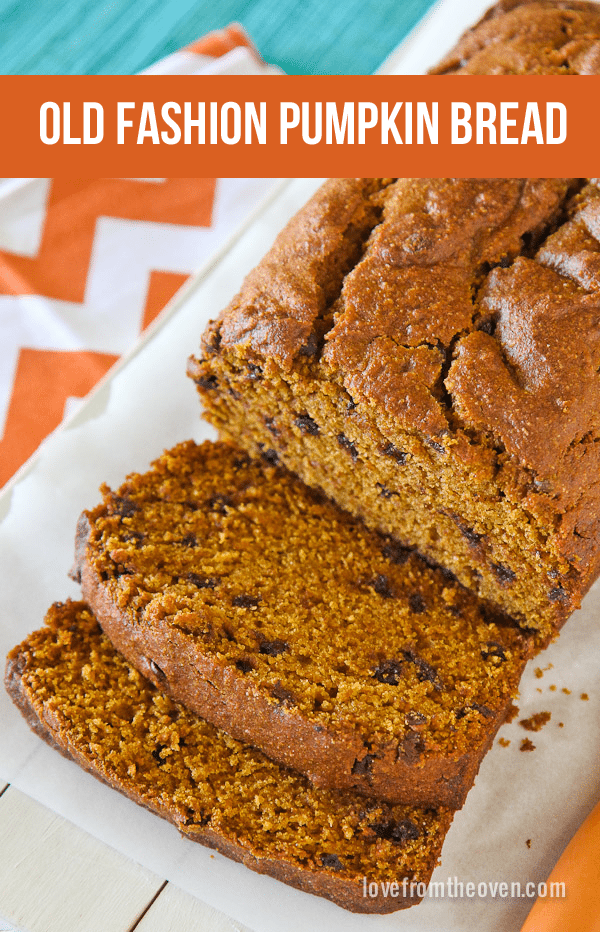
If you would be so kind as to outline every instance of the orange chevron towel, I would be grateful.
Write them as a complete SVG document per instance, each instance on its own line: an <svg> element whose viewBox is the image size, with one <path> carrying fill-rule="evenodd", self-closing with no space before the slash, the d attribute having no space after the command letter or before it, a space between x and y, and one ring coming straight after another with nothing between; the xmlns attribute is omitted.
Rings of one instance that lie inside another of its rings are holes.
<svg viewBox="0 0 600 932"><path fill-rule="evenodd" d="M85 396L121 355L133 349L142 331L153 321L193 271L205 262L243 221L274 183L269 179L176 178L170 179L96 179L81 180L7 179L0 181L0 283L0 486L5 483L34 452L46 435L58 426L71 407L70 400ZM268 73L274 70L264 63L241 26L234 24L219 32L212 33L153 66L147 73L179 74Z"/></svg>

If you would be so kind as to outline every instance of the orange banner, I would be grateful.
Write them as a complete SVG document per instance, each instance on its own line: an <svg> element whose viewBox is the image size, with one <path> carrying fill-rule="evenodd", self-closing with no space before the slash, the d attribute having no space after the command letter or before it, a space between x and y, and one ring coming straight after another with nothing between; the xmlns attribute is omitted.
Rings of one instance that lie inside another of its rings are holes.
<svg viewBox="0 0 600 932"><path fill-rule="evenodd" d="M600 76L492 76L471 76L467 79L444 76L326 76L312 77L262 76L43 76L0 76L0 117L5 141L0 158L3 176L239 177L306 176L452 176L456 177L591 176L598 174Z"/></svg>

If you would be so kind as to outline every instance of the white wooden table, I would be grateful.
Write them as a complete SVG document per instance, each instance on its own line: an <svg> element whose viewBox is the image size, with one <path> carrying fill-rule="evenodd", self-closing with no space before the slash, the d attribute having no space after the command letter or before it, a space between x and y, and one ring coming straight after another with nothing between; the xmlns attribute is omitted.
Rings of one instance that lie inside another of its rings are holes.
<svg viewBox="0 0 600 932"><path fill-rule="evenodd" d="M243 926L127 858L9 785L4 783L0 788L0 932L97 932L243 932L249 931ZM32 847L31 838L37 838L37 844Z"/></svg>

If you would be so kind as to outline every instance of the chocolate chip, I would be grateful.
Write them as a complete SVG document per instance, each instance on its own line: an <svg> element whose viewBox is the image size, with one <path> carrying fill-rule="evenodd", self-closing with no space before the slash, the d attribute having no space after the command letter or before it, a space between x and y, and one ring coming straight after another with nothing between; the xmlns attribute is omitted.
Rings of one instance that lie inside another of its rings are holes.
<svg viewBox="0 0 600 932"><path fill-rule="evenodd" d="M153 660L149 660L149 665L150 669L160 683L165 683L167 678L166 675L160 667Z"/></svg>
<svg viewBox="0 0 600 932"><path fill-rule="evenodd" d="M214 329L209 334L208 338L205 337L203 343L203 349L210 355L215 355L219 352L221 344L221 335L220 330Z"/></svg>
<svg viewBox="0 0 600 932"><path fill-rule="evenodd" d="M408 454L397 447L393 443L388 443L381 451L382 455L392 458L400 465L404 465L406 462Z"/></svg>
<svg viewBox="0 0 600 932"><path fill-rule="evenodd" d="M409 596L408 602L410 610L416 614L423 614L426 610L426 605L422 597L419 593L414 593Z"/></svg>
<svg viewBox="0 0 600 932"><path fill-rule="evenodd" d="M354 443L347 438L343 433L338 433L337 438L338 444L350 454L353 462L356 462L359 456L358 451Z"/></svg>
<svg viewBox="0 0 600 932"><path fill-rule="evenodd" d="M412 650L402 650L404 658L415 666L417 678L420 682L431 682L437 691L442 691L443 685L441 680L436 670L422 658Z"/></svg>
<svg viewBox="0 0 600 932"><path fill-rule="evenodd" d="M380 662L373 672L372 677L384 684L393 685L397 685L402 673L402 663L394 659L388 659Z"/></svg>
<svg viewBox="0 0 600 932"><path fill-rule="evenodd" d="M455 716L458 721L466 715L468 711L472 710L477 712L487 719L493 717L493 712L486 706L475 703L471 703L455 711Z"/></svg>
<svg viewBox="0 0 600 932"><path fill-rule="evenodd" d="M311 333L306 342L299 347L298 354L304 356L314 356L318 351L319 346L316 334Z"/></svg>
<svg viewBox="0 0 600 932"><path fill-rule="evenodd" d="M298 415L294 418L294 422L301 432L303 434L318 436L320 432L320 429L318 425L307 413L303 415Z"/></svg>
<svg viewBox="0 0 600 932"><path fill-rule="evenodd" d="M260 601L260 597L255 597L244 594L233 597L232 604L234 607L247 608L253 610L257 609Z"/></svg>
<svg viewBox="0 0 600 932"><path fill-rule="evenodd" d="M216 390L218 386L218 381L216 375L212 375L208 376L200 376L195 378L194 381L198 388L208 391Z"/></svg>
<svg viewBox="0 0 600 932"><path fill-rule="evenodd" d="M278 465L279 461L279 455L274 449L270 448L264 449L264 444L257 444L261 449L261 457L269 464L273 466Z"/></svg>
<svg viewBox="0 0 600 932"><path fill-rule="evenodd" d="M445 448L437 442L429 438L427 438L426 442L432 449L441 454L445 454L446 452Z"/></svg>
<svg viewBox="0 0 600 932"><path fill-rule="evenodd" d="M289 645L284 641L280 639L268 640L261 637L259 649L259 653L270 656L277 656L283 653L289 649Z"/></svg>
<svg viewBox="0 0 600 932"><path fill-rule="evenodd" d="M364 775L372 773L372 766L375 759L374 755L367 754L363 759L356 759L352 767L351 773L357 775Z"/></svg>
<svg viewBox="0 0 600 932"><path fill-rule="evenodd" d="M375 592L384 598L394 598L394 593L390 586L388 578L383 574L379 574L367 583Z"/></svg>
<svg viewBox="0 0 600 932"><path fill-rule="evenodd" d="M456 582L456 577L452 571L447 568L440 565L434 560L424 554L415 554L416 557L429 567L442 575L445 580ZM473 571L477 574L477 570Z"/></svg>
<svg viewBox="0 0 600 932"><path fill-rule="evenodd" d="M239 469L247 467L250 463L250 459L247 454L242 454L234 459L232 465L233 469L237 472Z"/></svg>
<svg viewBox="0 0 600 932"><path fill-rule="evenodd" d="M470 527L463 522L460 516L454 513L447 513L458 529L471 546L477 546L484 539L485 535L477 533Z"/></svg>
<svg viewBox="0 0 600 932"><path fill-rule="evenodd" d="M408 548L395 541L390 539L382 549L382 555L391 562L397 565L403 565L408 559L412 551Z"/></svg>
<svg viewBox="0 0 600 932"><path fill-rule="evenodd" d="M491 641L487 645L487 649L481 651L481 655L484 660L486 660L490 657L497 657L503 662L505 662L507 658L504 648L499 642Z"/></svg>
<svg viewBox="0 0 600 932"><path fill-rule="evenodd" d="M394 496L399 497L400 493L389 489L381 483L377 482L376 486L379 490L380 496L386 499L389 499Z"/></svg>
<svg viewBox="0 0 600 932"><path fill-rule="evenodd" d="M121 564L117 564L114 573L114 578L119 578L123 576L132 575L134 574L134 570L127 567Z"/></svg>
<svg viewBox="0 0 600 932"><path fill-rule="evenodd" d="M141 543L145 538L145 534L137 531L132 530L128 530L127 533L123 534L123 538L122 538L124 542L133 542L137 545Z"/></svg>
<svg viewBox="0 0 600 932"><path fill-rule="evenodd" d="M168 746L159 744L156 749L152 751L152 756L157 762L160 767L166 763L166 759L161 757L161 753Z"/></svg>
<svg viewBox="0 0 600 932"><path fill-rule="evenodd" d="M214 589L219 585L221 581L220 577L203 577L195 573L191 572L187 574L187 580L200 589Z"/></svg>
<svg viewBox="0 0 600 932"><path fill-rule="evenodd" d="M424 752L425 746L422 736L417 728L409 731L398 745L396 756L396 760L411 763L416 763Z"/></svg>
<svg viewBox="0 0 600 932"><path fill-rule="evenodd" d="M196 813L190 808L188 808L186 817L184 823L186 826L195 825L202 827L206 826L211 820L211 814Z"/></svg>
<svg viewBox="0 0 600 932"><path fill-rule="evenodd" d="M533 484L536 491L543 493L547 493L551 492L552 488L552 484L547 480L541 480L537 478L533 480Z"/></svg>
<svg viewBox="0 0 600 932"><path fill-rule="evenodd" d="M196 536L192 533L190 533L183 537L180 542L184 546L193 548L197 546L197 540Z"/></svg>
<svg viewBox="0 0 600 932"><path fill-rule="evenodd" d="M501 563L491 563L491 566L499 582L502 584L512 583L516 578L515 572L509 567Z"/></svg>
<svg viewBox="0 0 600 932"><path fill-rule="evenodd" d="M236 668L245 674L251 672L254 668L252 663L250 660L241 658L243 659L236 660L235 664Z"/></svg>
<svg viewBox="0 0 600 932"><path fill-rule="evenodd" d="M275 426L274 418L270 417L265 417L264 422L267 428L272 434L275 438L280 436L280 430Z"/></svg>
<svg viewBox="0 0 600 932"><path fill-rule="evenodd" d="M249 362L247 365L248 369L248 374L247 378L251 380L255 381L260 379L262 375L262 368L258 365Z"/></svg>
<svg viewBox="0 0 600 932"><path fill-rule="evenodd" d="M568 601L569 595L567 591L560 586L554 588L548 593L548 597L550 601Z"/></svg>
<svg viewBox="0 0 600 932"><path fill-rule="evenodd" d="M488 335L493 335L495 328L494 321L488 318L480 320L477 325L477 330L485 333Z"/></svg>
<svg viewBox="0 0 600 932"><path fill-rule="evenodd" d="M227 508L233 507L233 502L229 496L219 494L215 494L208 499L206 503L206 508L224 516L227 512Z"/></svg>
<svg viewBox="0 0 600 932"><path fill-rule="evenodd" d="M427 717L422 713L415 710L409 710L405 716L405 723L411 730L420 731L427 722Z"/></svg>
<svg viewBox="0 0 600 932"><path fill-rule="evenodd" d="M321 862L322 866L332 869L336 871L343 870L344 866L337 855L332 853L325 854L321 854Z"/></svg>
<svg viewBox="0 0 600 932"><path fill-rule="evenodd" d="M377 837L388 840L400 845L404 845L408 840L415 840L420 837L420 832L417 826L411 821L407 819L398 821L390 820L384 822L372 824L370 827Z"/></svg>
<svg viewBox="0 0 600 932"><path fill-rule="evenodd" d="M138 510L138 506L128 497L113 496L111 503L112 507L111 512L122 517L130 517Z"/></svg>
<svg viewBox="0 0 600 932"><path fill-rule="evenodd" d="M270 689L271 696L277 700L281 704L293 706L297 703L293 694L293 693L284 687L279 682Z"/></svg>

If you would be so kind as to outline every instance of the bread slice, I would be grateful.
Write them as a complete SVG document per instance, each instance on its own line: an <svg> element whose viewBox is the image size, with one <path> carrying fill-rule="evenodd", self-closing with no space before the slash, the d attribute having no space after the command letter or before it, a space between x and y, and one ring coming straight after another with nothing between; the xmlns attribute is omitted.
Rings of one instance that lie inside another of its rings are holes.
<svg viewBox="0 0 600 932"><path fill-rule="evenodd" d="M284 471L251 459L238 448L223 443L195 445L191 440L162 455L147 474L132 474L116 493L105 487L102 504L82 516L78 532L76 564L83 595L116 648L162 690L237 738L263 750L268 756L307 775L318 786L350 789L394 803L461 807L482 759L517 692L520 675L531 650L530 637L460 587L451 575L433 567L391 540L372 532Z"/></svg>
<svg viewBox="0 0 600 932"><path fill-rule="evenodd" d="M82 601L53 605L48 614L46 627L32 634L8 656L6 689L35 731L46 741L102 781L174 824L185 837L202 843L251 868L357 912L389 912L418 903L437 861L453 812L412 807L391 806L350 793L316 790L305 778L268 760L262 753L236 741L169 698L131 667L101 632L90 610Z"/></svg>

